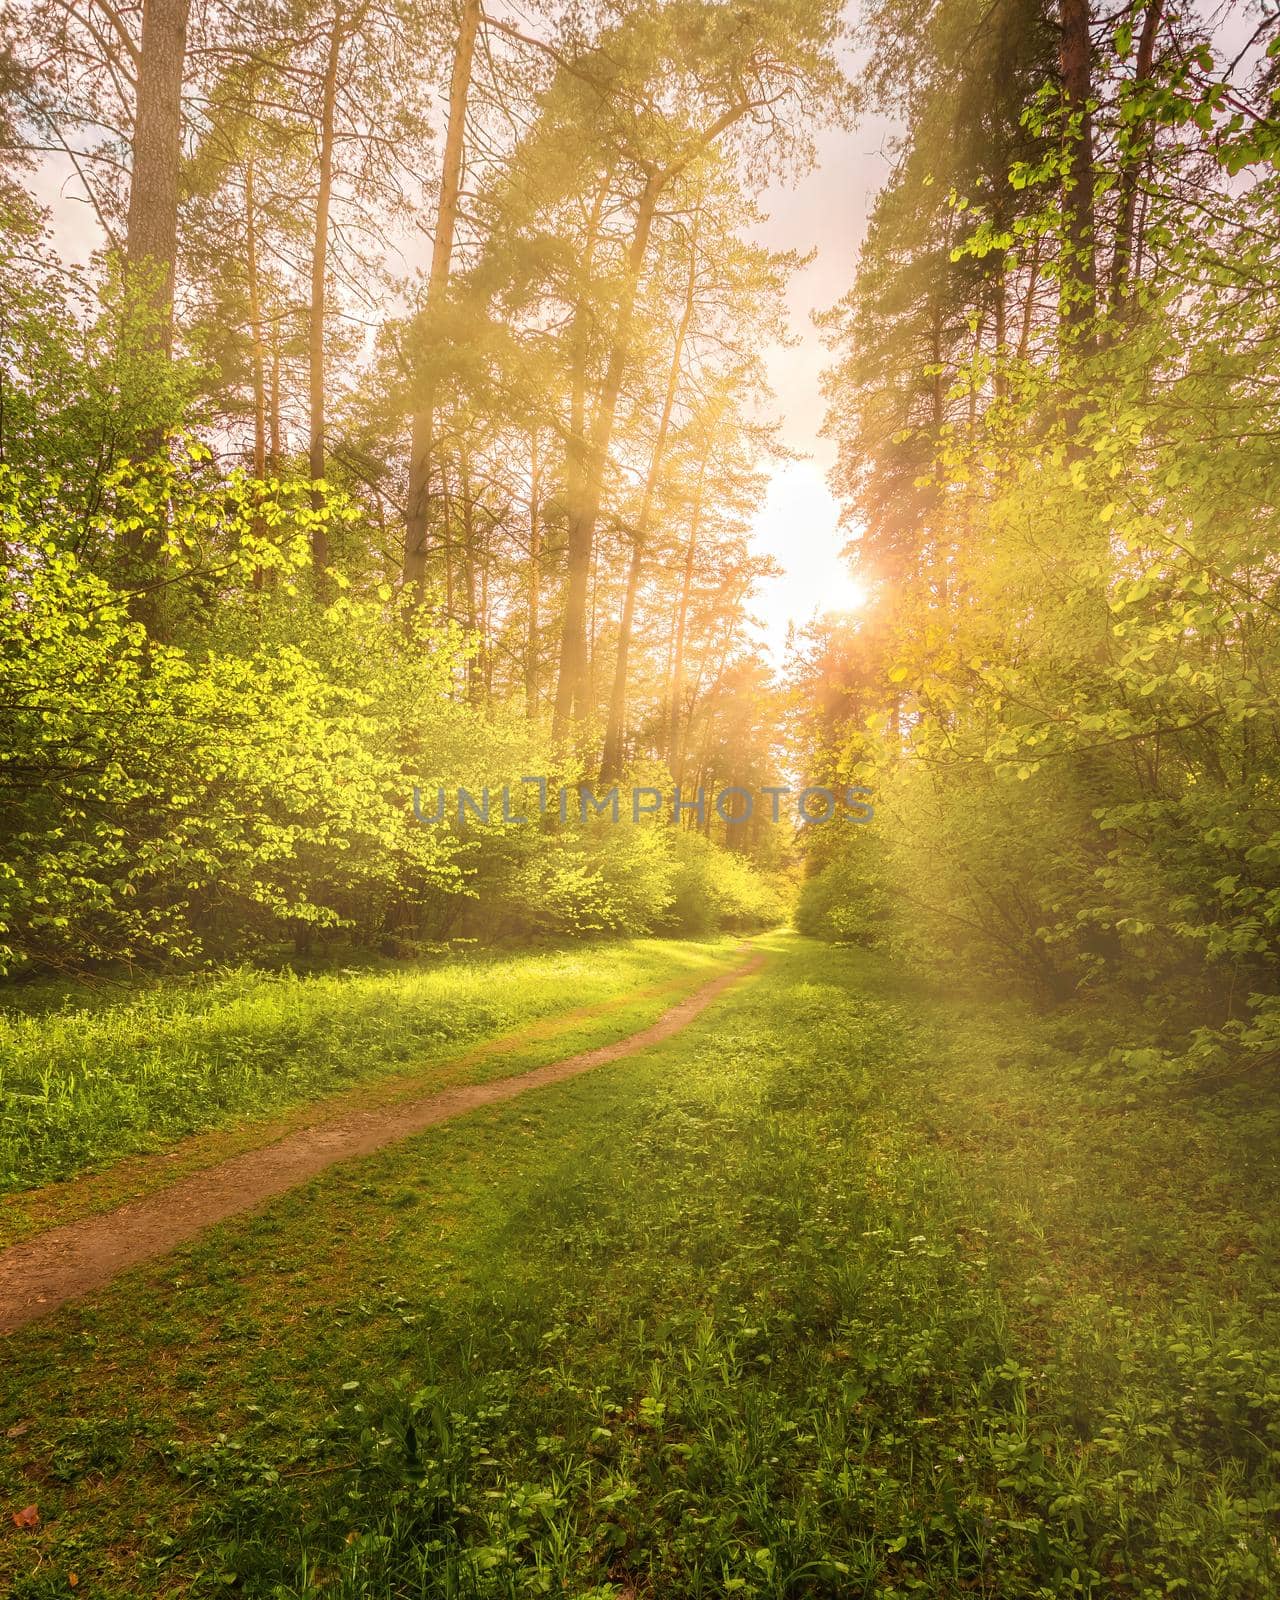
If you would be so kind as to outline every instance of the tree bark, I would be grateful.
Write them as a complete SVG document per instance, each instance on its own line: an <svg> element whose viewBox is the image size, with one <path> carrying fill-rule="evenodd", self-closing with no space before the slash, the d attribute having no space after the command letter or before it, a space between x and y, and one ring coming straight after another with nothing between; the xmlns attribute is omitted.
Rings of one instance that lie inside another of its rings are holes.
<svg viewBox="0 0 1280 1600"><path fill-rule="evenodd" d="M994 339L995 357L993 391L997 401L1005 398L1007 391L1007 374L1005 370L1007 331L1007 275L1003 260L993 285Z"/></svg>
<svg viewBox="0 0 1280 1600"><path fill-rule="evenodd" d="M651 173L638 201L636 220L628 252L615 329L579 494L575 495L569 509L565 615L552 736L562 740L573 717L586 715L587 683L586 610L594 537L603 491L604 473L630 345L635 302L656 208L665 174Z"/></svg>
<svg viewBox="0 0 1280 1600"><path fill-rule="evenodd" d="M711 748L716 710L722 693L729 654L736 637L736 627L731 623L725 630L714 677L705 700L706 714L698 760L698 774L695 790L700 788L706 791L708 801L699 830L709 837L713 812L711 801L714 773L711 763ZM743 596L744 587L728 590L722 595L727 615L732 617ZM676 777L677 787L681 780Z"/></svg>
<svg viewBox="0 0 1280 1600"><path fill-rule="evenodd" d="M1017 355L1019 362L1025 361L1029 351L1031 333L1034 321L1035 295L1039 277L1041 250L1041 236L1037 234L1033 247L1023 305L1023 313Z"/></svg>
<svg viewBox="0 0 1280 1600"><path fill-rule="evenodd" d="M664 167L649 166L638 202L635 227L628 252L614 335L592 436L582 497L570 499L567 545L567 578L563 637L553 719L553 739L563 739L572 718L583 719L589 710L590 688L585 623L595 529L602 497L604 475L622 380L628 359L635 302L657 203L661 193L726 131L753 109L751 100L746 97L735 101L690 141L682 155Z"/></svg>
<svg viewBox="0 0 1280 1600"><path fill-rule="evenodd" d="M684 561L674 644L667 745L667 762L677 786L682 776L682 704L686 631L696 553L701 521L703 491L710 447L701 457Z"/></svg>
<svg viewBox="0 0 1280 1600"><path fill-rule="evenodd" d="M461 187L465 141L465 123L476 40L481 14L481 0L464 0L451 73L448 116L435 230L424 312L427 329L442 303L448 286ZM412 418L403 579L420 600L425 590L434 400L434 385L428 382L427 391Z"/></svg>
<svg viewBox="0 0 1280 1600"><path fill-rule="evenodd" d="M469 455L464 442L459 449L459 485L461 497L462 564L465 593L467 629L473 638L484 639L477 597L476 566L476 532ZM483 672L483 643L469 658L466 671L469 697L474 701L480 699L480 688Z"/></svg>
<svg viewBox="0 0 1280 1600"><path fill-rule="evenodd" d="M668 382L636 524L619 629L615 669L601 765L601 782L605 785L620 775L625 729L629 650L653 503L679 385L684 348L694 310L697 266L697 227L695 222L690 242L690 261L684 306L675 337Z"/></svg>
<svg viewBox="0 0 1280 1600"><path fill-rule="evenodd" d="M179 173L182 141L182 90L190 0L144 0L136 76L136 89L131 146L131 170L125 244L124 277L132 309L142 318L135 337L138 349L167 362L172 356L176 275ZM122 583L133 591L129 603L130 615L154 636L164 630L151 586L162 542L156 535L124 530L119 541ZM162 430L155 426L137 442L138 455L147 456L162 449Z"/></svg>
<svg viewBox="0 0 1280 1600"><path fill-rule="evenodd" d="M309 329L309 473L313 481L324 479L325 472L325 321L329 218L332 190L335 112L341 51L346 31L340 13L336 13L330 38L322 88L318 184L312 254ZM322 573L329 560L329 544L326 526L316 525L311 534L312 561L315 572ZM313 506L318 510L323 504L323 493L313 489Z"/></svg>
<svg viewBox="0 0 1280 1600"><path fill-rule="evenodd" d="M144 337L147 347L168 358L172 349L177 237L179 167L181 156L181 98L190 0L144 0L132 145L132 168L126 230L126 277L140 284L149 315Z"/></svg>
<svg viewBox="0 0 1280 1600"><path fill-rule="evenodd" d="M256 222L255 171L254 157L250 152L245 169L246 259L249 310L254 420L253 476L260 484L266 473L266 375L259 284ZM260 591L265 587L265 571L255 563L252 578L253 590ZM263 519L255 516L254 531L260 538L265 531Z"/></svg>
<svg viewBox="0 0 1280 1600"><path fill-rule="evenodd" d="M1089 103L1092 84L1092 48L1089 0L1060 0L1061 39L1059 56L1065 108L1075 124L1069 136L1069 164L1064 196L1067 256L1063 285L1062 320L1068 327L1077 328L1090 324L1096 312L1097 282L1094 230L1092 124Z"/></svg>
<svg viewBox="0 0 1280 1600"><path fill-rule="evenodd" d="M530 485L529 518L530 533L525 671L525 692L526 714L531 720L536 716L539 687L539 619L541 580L541 531L540 498L541 468L538 451L538 432L535 426L530 433Z"/></svg>
<svg viewBox="0 0 1280 1600"><path fill-rule="evenodd" d="M442 551L445 580L445 616L448 621L455 620L454 564L454 546L456 542L453 531L454 514L450 487L447 478L441 485L442 513Z"/></svg>
<svg viewBox="0 0 1280 1600"><path fill-rule="evenodd" d="M254 400L254 428L253 471L256 478L264 478L266 469L266 375L259 278L255 204L255 159L250 153L245 168L246 243L252 381Z"/></svg>
<svg viewBox="0 0 1280 1600"><path fill-rule="evenodd" d="M1131 152L1122 163L1119 181L1118 210L1116 234L1109 279L1109 303L1111 311L1116 311L1129 296L1134 254L1135 225L1137 217L1138 184L1142 161L1141 155ZM1163 13L1163 0L1150 0L1145 12L1136 56L1135 84L1150 80L1154 62L1155 43Z"/></svg>
<svg viewBox="0 0 1280 1600"><path fill-rule="evenodd" d="M587 392L589 356L589 307L584 294L575 308L570 341L570 379L569 424L565 455L566 502L571 511L583 500L588 473ZM612 171L607 171L596 189L588 218L582 256L582 280L591 282L603 208L612 179ZM564 629L561 623L562 669ZM566 579L566 610L569 585ZM589 553L583 568L589 563ZM553 706L553 722L556 714Z"/></svg>
<svg viewBox="0 0 1280 1600"><path fill-rule="evenodd" d="M273 317L271 323L271 359L269 451L268 460L273 476L279 472L282 458L281 397L281 359L278 318Z"/></svg>

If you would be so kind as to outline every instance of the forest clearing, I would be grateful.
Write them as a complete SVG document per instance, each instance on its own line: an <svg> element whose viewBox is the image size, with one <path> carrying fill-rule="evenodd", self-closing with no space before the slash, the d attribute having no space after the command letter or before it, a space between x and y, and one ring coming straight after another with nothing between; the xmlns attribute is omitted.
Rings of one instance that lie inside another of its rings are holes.
<svg viewBox="0 0 1280 1600"><path fill-rule="evenodd" d="M1088 1076L1076 1024L1048 1030L1034 1008L930 990L879 959L773 933L755 941L769 963L665 1042L578 1078L462 1117L319 1176L259 1213L231 1221L8 1339L1 1435L5 1505L39 1505L40 1527L0 1545L15 1595L92 1594L1070 1594L1268 1594L1276 1576L1276 1122L1246 1096L1207 1107Z"/></svg>

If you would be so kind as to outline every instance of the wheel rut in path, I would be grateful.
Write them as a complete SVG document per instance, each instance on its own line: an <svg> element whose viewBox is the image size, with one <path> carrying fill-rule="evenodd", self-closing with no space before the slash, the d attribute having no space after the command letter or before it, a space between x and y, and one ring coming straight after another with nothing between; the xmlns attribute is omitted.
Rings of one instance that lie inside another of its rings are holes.
<svg viewBox="0 0 1280 1600"><path fill-rule="evenodd" d="M111 1211L55 1227L0 1251L0 1333L10 1333L103 1286L130 1267L163 1255L220 1221L253 1210L339 1162L363 1156L474 1109L508 1100L540 1087L562 1082L660 1043L682 1030L731 986L760 970L766 957L756 954L743 964L707 982L636 1034L515 1076L454 1088L299 1130L278 1141L224 1161Z"/></svg>

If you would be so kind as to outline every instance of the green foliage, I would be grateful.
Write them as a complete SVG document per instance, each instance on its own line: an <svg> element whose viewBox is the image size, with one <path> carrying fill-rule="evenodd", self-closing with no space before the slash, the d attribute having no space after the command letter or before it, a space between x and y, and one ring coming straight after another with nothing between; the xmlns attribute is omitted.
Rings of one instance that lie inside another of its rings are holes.
<svg viewBox="0 0 1280 1600"><path fill-rule="evenodd" d="M685 832L672 836L673 873L670 885L671 901L661 925L670 929L693 934L727 929L750 930L774 926L784 918L785 902L777 882L759 869L743 854L716 846L702 835Z"/></svg>
<svg viewBox="0 0 1280 1600"><path fill-rule="evenodd" d="M518 841L520 848L506 873L487 885L480 913L487 928L559 936L639 934L653 930L670 904L671 863L667 834L655 828L607 822L586 827L578 826L551 833L529 832Z"/></svg>
<svg viewBox="0 0 1280 1600"><path fill-rule="evenodd" d="M805 935L834 942L874 946L881 941L889 914L888 897L883 884L884 863L875 837L867 833L867 825L860 825L855 833L852 828L842 831L834 848L810 853L810 874L801 888L794 914L795 927Z"/></svg>
<svg viewBox="0 0 1280 1600"><path fill-rule="evenodd" d="M110 524L94 519L122 462L152 452L159 436L195 421L194 397L200 372L193 362L172 362L151 348L155 306L136 284L127 290L114 270L97 286L79 272L69 272L49 245L43 219L24 210L15 218L0 192L0 370L3 374L3 405L0 409L0 461L17 465L25 478L25 492L39 513L61 523L75 550L99 570L112 570L124 553L115 544Z"/></svg>
<svg viewBox="0 0 1280 1600"><path fill-rule="evenodd" d="M581 936L656 932L689 936L774 926L782 917L782 901L774 880L741 855L699 835L654 821L637 824L623 820L616 823L606 820L550 829L487 830L479 847L473 888L477 902L459 925L494 935Z"/></svg>
<svg viewBox="0 0 1280 1600"><path fill-rule="evenodd" d="M1067 225L1080 120L1052 81L1005 106L998 139L1031 142L1001 190L971 174L945 201L894 182L835 336L844 357L832 377L830 425L857 471L841 469L841 488L866 516L859 559L883 585L877 615L854 645L863 672L842 724L814 729L815 759L875 783L882 880L895 905L897 947L1060 999L1127 992L1149 997L1158 1037L1126 1041L1140 1052L1209 1076L1273 1062L1272 999L1280 947L1280 768L1277 764L1277 416L1280 255L1275 244L1280 190L1261 135L1245 134L1244 91L1231 88L1203 42L1157 10L1145 13L1160 29L1142 76L1133 77L1131 20L1121 22L1114 55L1094 60L1093 273L1087 282ZM952 243L931 361L919 336L883 336L871 370L856 331L897 307L913 316L914 241L946 222ZM951 84L936 69L951 57L937 43L910 135L906 174L935 159L937 119L963 132L973 83ZM824 866L807 891L802 927L840 938L831 871ZM1276 85L1261 77L1251 91L1263 122ZM899 434L867 420L876 407L897 410ZM1191 175L1209 201L1188 200Z"/></svg>
<svg viewBox="0 0 1280 1600"><path fill-rule="evenodd" d="M1075 380L1074 446L1052 433L1038 451L1014 455L1010 446L1044 405L1040 390L988 417L979 455L957 439L942 469L974 484L964 525L983 527L954 556L953 574L968 603L951 614L907 625L913 601L904 593L898 675L912 698L911 761L886 751L881 812L898 876L926 939L948 945L947 924L964 928L970 958L1029 976L1055 994L1113 981L1235 995L1236 1012L1275 972L1280 840L1270 666L1280 648L1274 625L1274 472L1265 443L1276 425L1273 402L1248 335L1258 310L1214 279L1212 296L1149 308L1143 334L1091 358Z"/></svg>
<svg viewBox="0 0 1280 1600"><path fill-rule="evenodd" d="M0 698L6 711L0 777L6 791L0 909L6 966L193 957L301 925L378 927L388 902L460 885L457 849L445 835L414 826L409 804L410 741L434 738L457 760L459 744L443 694L462 650L457 635L418 630L411 650L393 644L378 603L341 594L319 614L292 603L309 518L296 489L268 493L242 479L207 485L194 473L160 464L114 475L110 507L93 520L145 547L160 540L175 581L199 586L212 565L235 574L250 593L253 570L275 572L275 587L258 604L256 625L217 609L185 646L162 643L131 618L127 597L80 564L70 528L55 513L31 519L23 480L0 468L5 540L12 555L0 608Z"/></svg>
<svg viewBox="0 0 1280 1600"><path fill-rule="evenodd" d="M607 935L658 927L753 925L774 915L770 894L736 861L697 873L682 844L651 830L414 824L408 806L413 787L501 791L531 772L573 783L603 766L587 732L610 696L610 773L627 759L668 765L711 785L753 781L770 765L774 687L749 625L752 585L771 563L747 546L777 428L755 412L766 387L760 345L782 335L786 276L802 259L755 244L757 194L777 171L810 163L810 126L847 109L839 0L772 0L732 15L705 0L673 0L656 8L562 9L538 42L509 28L476 58L447 7L220 11L208 39L183 50L184 23L143 39L138 11L103 28L76 11L38 9L0 62L0 648L0 795L13 801L0 825L0 972L239 959L292 936L302 959L316 943ZM480 183L456 218L456 172L474 164L465 112L470 85L509 73L512 108ZM99 227L65 229L16 182L32 150L62 149ZM447 155L437 183L440 254L426 282L394 284L389 266L421 220L423 160L439 135ZM454 53L448 141L416 66ZM170 134L146 133L151 87L172 69L179 106ZM405 431L428 481L406 549ZM154 175L130 183L131 126ZM576 676L570 740L560 691Z"/></svg>
<svg viewBox="0 0 1280 1600"><path fill-rule="evenodd" d="M572 776L534 723L497 709L484 712L457 694L471 647L456 628L404 612L385 583L359 591L335 571L317 597L308 544L316 525L350 526L355 512L332 492L317 510L307 484L256 481L212 471L206 452L192 445L177 459L121 466L103 481L103 506L87 521L27 477L0 466L0 511L9 561L0 607L0 704L5 708L0 784L6 795L0 875L0 965L11 970L229 957L292 936L304 950L313 934L344 929L356 944L448 934L553 937L757 925L777 918L769 892L746 864L717 846L689 844L668 828L571 819L561 828L501 823L497 796L527 772L545 775L553 789ZM165 575L137 590L119 589L76 552L127 544L139 569ZM415 784L427 795L446 790L450 812L441 825L420 825L410 805ZM494 797L491 822L459 821L452 808L458 788Z"/></svg>

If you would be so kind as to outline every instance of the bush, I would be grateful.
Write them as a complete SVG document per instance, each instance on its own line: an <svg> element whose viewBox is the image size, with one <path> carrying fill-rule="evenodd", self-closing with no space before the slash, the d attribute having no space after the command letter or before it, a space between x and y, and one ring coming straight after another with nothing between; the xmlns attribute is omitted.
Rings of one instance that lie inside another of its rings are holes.
<svg viewBox="0 0 1280 1600"><path fill-rule="evenodd" d="M365 937L464 887L461 841L447 830L417 826L409 799L426 757L449 782L486 780L515 761L512 730L456 701L450 693L465 651L457 630L420 625L389 612L390 590L361 599L339 589L326 605L300 595L291 578L306 557L307 504L300 493L268 498L244 480L202 487L198 473L164 463L118 475L105 518L146 535L159 522L178 576L191 547L214 548L251 591L254 572L273 562L277 581L241 607L218 607L181 647L148 634L117 589L79 563L53 514L34 513L20 480L0 466L0 515L10 556L0 600L0 795L0 970L226 956L286 934L341 926ZM260 523L285 527L272 545L254 533Z"/></svg>
<svg viewBox="0 0 1280 1600"><path fill-rule="evenodd" d="M701 934L723 930L748 930L776 925L785 916L785 906L777 886L754 867L747 858L694 833L673 832L669 843L673 867L671 903L661 924L664 930Z"/></svg>
<svg viewBox="0 0 1280 1600"><path fill-rule="evenodd" d="M824 856L815 851L810 857L811 873L802 887L794 913L794 925L801 934L836 943L853 943L872 946L882 941L887 923L887 901L880 883L880 851L875 840L862 831L843 830Z"/></svg>
<svg viewBox="0 0 1280 1600"><path fill-rule="evenodd" d="M601 820L549 832L531 828L490 829L474 838L475 866L466 888L472 902L459 920L463 931L503 935L562 937L651 933L701 935L775 925L785 914L779 890L745 858L705 838L655 820L639 824Z"/></svg>
<svg viewBox="0 0 1280 1600"><path fill-rule="evenodd" d="M83 545L133 547L166 576L155 593L124 591L76 554L80 514L0 464L0 522L9 557L0 586L0 972L234 959L288 937L306 954L315 935L343 932L353 943L411 949L425 936L569 937L756 927L780 919L779 895L744 858L658 820L503 824L496 796L526 773L545 773L550 788L575 785L581 775L550 754L545 731L515 711L478 707L466 691L468 643L457 628L408 610L389 585L369 578L362 594L341 573L310 570L310 536L318 519L340 524L349 514L337 494L316 510L309 486L218 475L200 447L114 471ZM414 815L415 787L428 799L443 788L450 813L428 826ZM458 790L492 796L492 821L457 817Z"/></svg>
<svg viewBox="0 0 1280 1600"><path fill-rule="evenodd" d="M572 826L559 834L522 829L506 874L490 874L488 889L481 889L477 916L489 930L571 937L594 934L640 934L652 931L671 902L673 869L664 831L657 828L606 822L588 827Z"/></svg>

